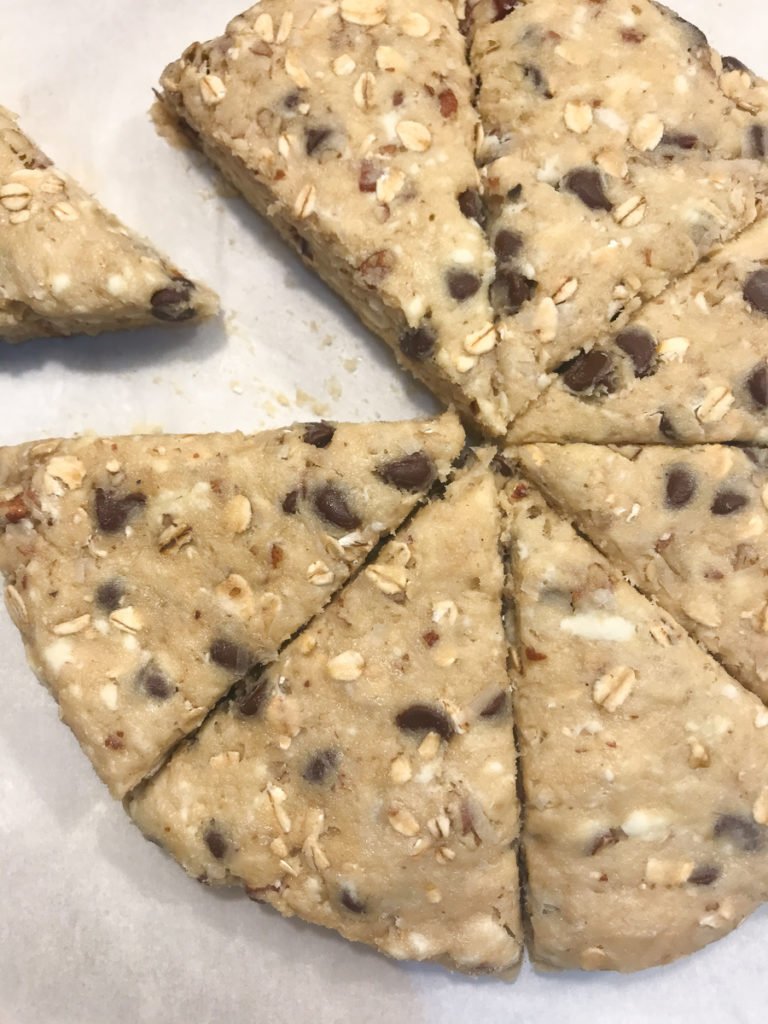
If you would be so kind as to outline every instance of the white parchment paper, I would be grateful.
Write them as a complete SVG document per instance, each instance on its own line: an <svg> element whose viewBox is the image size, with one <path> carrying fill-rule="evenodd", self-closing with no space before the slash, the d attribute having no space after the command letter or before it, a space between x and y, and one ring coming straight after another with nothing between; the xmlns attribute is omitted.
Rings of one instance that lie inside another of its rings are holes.
<svg viewBox="0 0 768 1024"><path fill-rule="evenodd" d="M71 735L58 721L54 703L28 670L17 634L3 610L0 614L0 1024L214 1024L219 1022L409 1024L476 1024L689 1022L751 1024L768 1018L768 911L757 912L734 936L677 965L635 976L539 975L526 966L515 986L463 979L437 969L395 964L318 929L284 919L236 895L203 889L142 837L99 783ZM153 427L169 431L250 430L325 414L338 419L397 418L436 408L432 399L401 374L385 351L240 200L222 197L215 174L192 152L174 149L157 136L146 114L159 72L191 41L216 35L239 9L237 0L0 0L0 102L22 114L24 126L46 151L133 226L149 235L189 273L208 280L221 293L226 320L197 329L158 331L0 349L0 444L83 431L122 433ZM768 73L768 7L753 0L675 0L679 11L701 25L719 48Z"/></svg>

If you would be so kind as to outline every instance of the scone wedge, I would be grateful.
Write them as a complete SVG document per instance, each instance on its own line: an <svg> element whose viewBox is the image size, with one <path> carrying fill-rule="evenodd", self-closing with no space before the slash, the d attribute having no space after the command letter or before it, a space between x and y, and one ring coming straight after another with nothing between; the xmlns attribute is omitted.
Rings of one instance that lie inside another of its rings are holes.
<svg viewBox="0 0 768 1024"><path fill-rule="evenodd" d="M584 441L592 443L694 444L705 442L768 442L768 219L764 218L641 309L624 329L606 338L568 364L544 394L511 426L509 441Z"/></svg>
<svg viewBox="0 0 768 1024"><path fill-rule="evenodd" d="M0 106L0 340L13 343L39 337L85 334L195 321L217 313L218 299L208 288L189 279L145 240L132 233L78 184L52 164L51 160L23 133L14 115Z"/></svg>
<svg viewBox="0 0 768 1024"><path fill-rule="evenodd" d="M113 794L121 797L160 763L170 748L195 727L235 682L276 657L280 646L323 606L380 539L398 526L435 480L445 478L463 443L463 433L453 413L434 420L356 425L308 424L248 436L233 434L52 440L0 450L0 568L7 578L7 606L24 639L30 663L58 700L61 714Z"/></svg>
<svg viewBox="0 0 768 1024"><path fill-rule="evenodd" d="M474 152L478 121L472 103L474 88L454 7L448 0L424 0L415 7L406 0L348 0L323 6L311 0L264 0L233 20L221 38L191 46L162 76L162 98L173 114L192 130L204 151L259 212L266 215L309 265L354 308L365 324L391 346L400 362L444 399L463 409L493 433L503 433L507 416L496 365L496 336L488 293L495 262L480 224L484 216Z"/></svg>
<svg viewBox="0 0 768 1024"><path fill-rule="evenodd" d="M371 945L396 958L438 961L463 972L489 974L514 972L521 955L517 862L518 809L515 754L502 611L503 569L499 496L494 475L480 462L464 473L411 521L264 674L248 682L234 700L207 720L193 741L182 746L160 772L130 798L129 810L140 827L178 859L190 874L206 882L243 884L253 898Z"/></svg>
<svg viewBox="0 0 768 1024"><path fill-rule="evenodd" d="M492 294L499 319L499 361L512 418L551 381L550 372L613 329L620 329L641 304L661 293L674 279L754 220L768 193L768 87L736 61L719 57L699 30L652 0L599 0L510 2L482 0L474 6L475 29L470 60L479 82L478 107L484 129L482 158L491 236L499 265Z"/></svg>
<svg viewBox="0 0 768 1024"><path fill-rule="evenodd" d="M520 665L515 681L515 712L521 749L521 768L526 806L522 842L525 858L533 960L547 967L632 971L667 963L727 934L768 895L768 712L758 699L739 685L662 610L641 595L522 479L508 488Z"/></svg>
<svg viewBox="0 0 768 1024"><path fill-rule="evenodd" d="M763 449L716 445L695 446L684 450L658 446L610 448L600 446L543 444L516 449L520 463L565 514L645 593L661 604L747 687L768 701L768 459Z"/></svg>

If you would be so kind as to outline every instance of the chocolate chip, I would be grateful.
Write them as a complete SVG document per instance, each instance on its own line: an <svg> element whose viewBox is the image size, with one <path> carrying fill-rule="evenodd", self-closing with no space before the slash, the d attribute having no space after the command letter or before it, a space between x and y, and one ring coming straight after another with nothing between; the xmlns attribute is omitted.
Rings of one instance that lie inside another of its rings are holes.
<svg viewBox="0 0 768 1024"><path fill-rule="evenodd" d="M211 854L216 860L223 860L229 852L230 848L229 842L218 828L212 824L206 830L203 836L203 839Z"/></svg>
<svg viewBox="0 0 768 1024"><path fill-rule="evenodd" d="M254 660L249 651L237 644L224 638L217 638L211 645L209 651L211 661L218 666L243 675L253 666Z"/></svg>
<svg viewBox="0 0 768 1024"><path fill-rule="evenodd" d="M612 393L616 388L616 384L613 359L609 353L598 350L592 350L576 358L563 375L563 384L574 393L582 394L586 392L593 394L602 393Z"/></svg>
<svg viewBox="0 0 768 1024"><path fill-rule="evenodd" d="M507 192L506 197L508 202L513 203L518 203L522 197L523 192L523 188L522 184L518 184L509 188Z"/></svg>
<svg viewBox="0 0 768 1024"><path fill-rule="evenodd" d="M294 90L285 97L283 101L283 105L285 109L291 111L296 110L301 102L302 97L300 91Z"/></svg>
<svg viewBox="0 0 768 1024"><path fill-rule="evenodd" d="M665 501L668 508L678 509L688 505L696 493L697 487L696 479L690 469L684 466L676 466L667 471L665 489Z"/></svg>
<svg viewBox="0 0 768 1024"><path fill-rule="evenodd" d="M674 441L678 440L679 436L671 420L666 412L662 412L660 417L659 428L660 433L669 440Z"/></svg>
<svg viewBox="0 0 768 1024"><path fill-rule="evenodd" d="M285 513L291 515L295 514L297 510L299 492L297 489L288 493L283 500L282 504L282 508Z"/></svg>
<svg viewBox="0 0 768 1024"><path fill-rule="evenodd" d="M758 825L753 819L741 815L729 814L720 814L716 820L714 828L714 837L719 838L724 838L729 840L744 852L755 852L761 850L765 845L767 830Z"/></svg>
<svg viewBox="0 0 768 1024"><path fill-rule="evenodd" d="M688 883L699 886L708 886L714 883L721 876L721 871L719 867L712 865L704 865L696 867L687 879Z"/></svg>
<svg viewBox="0 0 768 1024"><path fill-rule="evenodd" d="M380 165L373 161L365 158L361 163L360 167L358 183L360 191L366 193L372 193L376 191L376 186L378 179L383 175L383 169Z"/></svg>
<svg viewBox="0 0 768 1024"><path fill-rule="evenodd" d="M768 268L763 268L753 272L747 277L743 289L743 296L745 300L754 310L764 314L768 314Z"/></svg>
<svg viewBox="0 0 768 1024"><path fill-rule="evenodd" d="M747 136L747 151L746 155L755 158L764 158L768 153L768 127L756 124L750 127Z"/></svg>
<svg viewBox="0 0 768 1024"><path fill-rule="evenodd" d="M415 704L404 710L397 715L395 721L400 730L411 732L434 732L440 735L444 740L450 740L455 732L455 728L451 720L442 709L427 705Z"/></svg>
<svg viewBox="0 0 768 1024"><path fill-rule="evenodd" d="M425 323L416 328L409 328L401 335L399 343L401 351L406 357L418 362L423 362L432 355L436 344L437 338L433 328Z"/></svg>
<svg viewBox="0 0 768 1024"><path fill-rule="evenodd" d="M724 56L722 59L722 67L724 72L731 72L736 70L752 74L751 70L740 60L733 56Z"/></svg>
<svg viewBox="0 0 768 1024"><path fill-rule="evenodd" d="M589 209L609 211L613 210L613 205L606 193L601 172L596 167L581 167L568 172L562 180L562 187L576 195Z"/></svg>
<svg viewBox="0 0 768 1024"><path fill-rule="evenodd" d="M467 300L476 294L482 284L482 280L478 275L468 271L458 270L451 270L446 275L446 282L451 296L457 301L462 302Z"/></svg>
<svg viewBox="0 0 768 1024"><path fill-rule="evenodd" d="M593 841L589 846L587 852L589 856L593 856L602 850L617 844L622 840L626 838L626 834L621 827L615 827L609 829L595 837Z"/></svg>
<svg viewBox="0 0 768 1024"><path fill-rule="evenodd" d="M332 134L332 130L326 127L319 128L307 128L305 132L305 147L307 156L311 156L328 141Z"/></svg>
<svg viewBox="0 0 768 1024"><path fill-rule="evenodd" d="M495 15L492 22L496 22L504 19L509 14L516 9L520 1L521 0L494 0Z"/></svg>
<svg viewBox="0 0 768 1024"><path fill-rule="evenodd" d="M340 489L328 483L314 494L314 507L318 514L328 522L341 528L349 530L357 529L361 524L361 520L350 508L345 495Z"/></svg>
<svg viewBox="0 0 768 1024"><path fill-rule="evenodd" d="M516 470L513 462L501 453L497 453L491 461L490 468L495 472L506 478L510 478L515 475Z"/></svg>
<svg viewBox="0 0 768 1024"><path fill-rule="evenodd" d="M248 672L245 692L240 695L235 703L236 710L242 717L251 718L258 716L264 706L271 691L268 675L259 674L260 669L254 668Z"/></svg>
<svg viewBox="0 0 768 1024"><path fill-rule="evenodd" d="M698 136L692 133L665 131L660 142L660 146L668 146L686 150L692 150L698 145Z"/></svg>
<svg viewBox="0 0 768 1024"><path fill-rule="evenodd" d="M746 506L749 500L747 496L737 492L729 490L723 490L717 494L711 506L711 511L713 515L724 516L729 515L740 510Z"/></svg>
<svg viewBox="0 0 768 1024"><path fill-rule="evenodd" d="M182 277L175 277L173 285L156 291L151 297L150 301L152 314L156 319L169 322L181 322L193 318L196 314L195 308L190 305L191 296L195 289L195 285L189 280Z"/></svg>
<svg viewBox="0 0 768 1024"><path fill-rule="evenodd" d="M764 363L759 363L751 372L748 377L746 382L747 388L754 403L759 409L765 409L768 405L768 366Z"/></svg>
<svg viewBox="0 0 768 1024"><path fill-rule="evenodd" d="M309 423L305 429L303 437L304 442L320 449L328 447L333 439L336 427L326 422Z"/></svg>
<svg viewBox="0 0 768 1024"><path fill-rule="evenodd" d="M343 907L353 913L358 914L362 914L366 912L366 904L358 898L356 894L348 887L343 887L340 892L339 898Z"/></svg>
<svg viewBox="0 0 768 1024"><path fill-rule="evenodd" d="M339 763L340 758L339 751L332 749L328 749L320 752L311 758L301 776L307 781L314 784L319 784L327 781L328 777L334 774Z"/></svg>
<svg viewBox="0 0 768 1024"><path fill-rule="evenodd" d="M523 74L526 79L530 81L536 91L545 98L551 99L553 96L546 79L540 68L534 65L527 64L523 66Z"/></svg>
<svg viewBox="0 0 768 1024"><path fill-rule="evenodd" d="M431 459L423 452L415 452L409 455L390 461L381 466L377 471L378 476L386 482L401 490L413 492L425 489L433 481L435 474L435 466Z"/></svg>
<svg viewBox="0 0 768 1024"><path fill-rule="evenodd" d="M654 337L643 327L628 327L620 332L615 339L616 345L631 358L634 368L635 377L642 378L652 375L655 371L656 363L656 343Z"/></svg>
<svg viewBox="0 0 768 1024"><path fill-rule="evenodd" d="M115 533L123 529L131 517L146 504L147 496L140 492L134 492L122 495L117 492L97 488L95 494L95 512L97 521L101 530L106 533Z"/></svg>
<svg viewBox="0 0 768 1024"><path fill-rule="evenodd" d="M688 21L675 12L665 7L665 12L677 22L689 37L689 50L702 48L708 46L708 40L704 32L697 26Z"/></svg>
<svg viewBox="0 0 768 1024"><path fill-rule="evenodd" d="M137 686L149 696L157 700L167 700L176 692L176 688L156 665L152 661L139 672L137 679Z"/></svg>
<svg viewBox="0 0 768 1024"><path fill-rule="evenodd" d="M495 717L506 713L508 705L507 696L506 692L500 691L498 694L491 698L484 708L480 712L480 717L485 718Z"/></svg>
<svg viewBox="0 0 768 1024"><path fill-rule="evenodd" d="M494 240L494 251L498 261L504 262L516 258L520 253L523 247L523 239L522 235L515 231L510 229L502 229L497 234Z"/></svg>
<svg viewBox="0 0 768 1024"><path fill-rule="evenodd" d="M96 590L95 599L98 606L103 610L107 612L111 612L118 608L125 593L125 589L122 583L118 580L110 580L100 585Z"/></svg>
<svg viewBox="0 0 768 1024"><path fill-rule="evenodd" d="M458 196L458 201L459 207L463 215L467 218L475 221L482 226L485 222L485 210L482 198L480 192L475 189L467 189Z"/></svg>
<svg viewBox="0 0 768 1024"><path fill-rule="evenodd" d="M497 273L494 281L490 289L490 299L493 307L499 315L515 315L525 303L533 297L538 284L516 271L509 269L501 269Z"/></svg>

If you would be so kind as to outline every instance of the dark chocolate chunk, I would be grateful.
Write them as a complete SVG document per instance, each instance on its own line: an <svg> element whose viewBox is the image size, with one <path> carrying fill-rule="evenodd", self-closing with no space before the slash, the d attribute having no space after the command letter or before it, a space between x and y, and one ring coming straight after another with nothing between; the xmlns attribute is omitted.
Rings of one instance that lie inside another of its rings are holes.
<svg viewBox="0 0 768 1024"><path fill-rule="evenodd" d="M463 215L467 218L475 221L482 226L485 222L485 210L482 198L480 192L475 189L467 189L458 196L458 201L459 207Z"/></svg>
<svg viewBox="0 0 768 1024"><path fill-rule="evenodd" d="M459 270L451 270L446 275L446 282L450 295L457 301L462 302L467 300L475 295L479 289L482 283L481 278L476 274L469 271Z"/></svg>
<svg viewBox="0 0 768 1024"><path fill-rule="evenodd" d="M688 883L699 886L708 886L717 881L721 874L720 868L713 865L704 865L696 867L687 879Z"/></svg>
<svg viewBox="0 0 768 1024"><path fill-rule="evenodd" d="M407 708L398 714L395 720L397 725L401 730L411 732L434 732L440 735L444 740L450 740L456 731L452 721L443 710L429 705L416 704Z"/></svg>
<svg viewBox="0 0 768 1024"><path fill-rule="evenodd" d="M506 478L510 478L515 475L516 469L513 462L501 453L497 453L491 461L490 468L495 472Z"/></svg>
<svg viewBox="0 0 768 1024"><path fill-rule="evenodd" d="M674 466L666 473L665 494L665 503L668 508L678 509L687 506L695 495L697 488L696 478L691 470L685 466Z"/></svg>
<svg viewBox="0 0 768 1024"><path fill-rule="evenodd" d="M536 91L545 98L550 99L554 96L549 87L547 80L540 68L535 65L528 64L523 66L523 74L526 79L530 81Z"/></svg>
<svg viewBox="0 0 768 1024"><path fill-rule="evenodd" d="M729 515L740 510L746 506L749 500L746 495L730 490L721 490L715 497L711 506L711 511L713 515L724 516Z"/></svg>
<svg viewBox="0 0 768 1024"><path fill-rule="evenodd" d="M433 354L437 339L434 329L428 324L424 323L416 328L409 328L401 335L399 344L402 353L407 357L418 362L423 362Z"/></svg>
<svg viewBox="0 0 768 1024"><path fill-rule="evenodd" d="M562 187L576 195L589 209L609 211L613 210L613 205L606 193L602 174L597 167L581 167L568 172L562 180Z"/></svg>
<svg viewBox="0 0 768 1024"><path fill-rule="evenodd" d="M268 675L264 674L259 675L257 670L252 669L249 673L245 692L236 700L235 707L240 715L247 718L252 718L258 716L264 706L271 691ZM254 683L250 684L252 677L256 677Z"/></svg>
<svg viewBox="0 0 768 1024"><path fill-rule="evenodd" d="M334 749L326 749L313 756L308 763L302 775L305 780L314 784L319 784L328 780L335 772L339 763L340 757L339 752Z"/></svg>
<svg viewBox="0 0 768 1024"><path fill-rule="evenodd" d="M496 22L504 19L509 14L516 9L520 1L521 0L494 0L495 15L492 21Z"/></svg>
<svg viewBox="0 0 768 1024"><path fill-rule="evenodd" d="M602 850L617 844L617 843L626 838L626 834L621 827L613 827L598 835L589 846L587 851L589 856L593 856Z"/></svg>
<svg viewBox="0 0 768 1024"><path fill-rule="evenodd" d="M745 816L733 814L722 814L717 817L714 827L714 837L728 839L743 852L756 852L764 848L768 829L762 827L751 818Z"/></svg>
<svg viewBox="0 0 768 1024"><path fill-rule="evenodd" d="M656 363L656 347L655 338L644 328L636 326L625 328L615 338L616 345L631 358L634 368L636 378L643 378L654 374Z"/></svg>
<svg viewBox="0 0 768 1024"><path fill-rule="evenodd" d="M519 255L523 246L523 237L517 232L511 229L501 229L497 234L494 240L494 251L497 258L500 262L504 262L513 259Z"/></svg>
<svg viewBox="0 0 768 1024"><path fill-rule="evenodd" d="M722 59L722 71L727 73L736 70L752 74L751 70L739 59L733 56L724 56Z"/></svg>
<svg viewBox="0 0 768 1024"><path fill-rule="evenodd" d="M513 203L517 203L521 199L523 192L523 188L522 184L518 184L508 189L506 197L508 202Z"/></svg>
<svg viewBox="0 0 768 1024"><path fill-rule="evenodd" d="M743 296L746 302L756 311L764 314L768 314L768 268L762 268L753 272L747 277L743 289Z"/></svg>
<svg viewBox="0 0 768 1024"><path fill-rule="evenodd" d="M296 514L299 494L298 488L287 494L283 500L282 504L282 508L285 513L291 515Z"/></svg>
<svg viewBox="0 0 768 1024"><path fill-rule="evenodd" d="M768 405L768 366L764 363L759 363L751 372L747 379L747 388L754 403L759 409L765 409Z"/></svg>
<svg viewBox="0 0 768 1024"><path fill-rule="evenodd" d="M157 700L167 700L176 692L176 688L156 665L151 662L139 672L137 679L138 687L149 696Z"/></svg>
<svg viewBox="0 0 768 1024"><path fill-rule="evenodd" d="M613 359L609 353L597 349L583 354L575 359L563 375L563 384L574 393L583 394L612 393L616 388L616 383Z"/></svg>
<svg viewBox="0 0 768 1024"><path fill-rule="evenodd" d="M297 90L293 90L291 93L287 94L283 101L283 105L286 110L293 111L297 109L302 99L301 93Z"/></svg>
<svg viewBox="0 0 768 1024"><path fill-rule="evenodd" d="M435 474L435 466L431 459L424 452L420 451L388 462L381 466L377 471L378 475L386 482L401 490L413 492L425 489L433 481Z"/></svg>
<svg viewBox="0 0 768 1024"><path fill-rule="evenodd" d="M692 150L697 146L699 141L698 136L692 133L669 131L665 131L660 142L660 146L668 146L686 150Z"/></svg>
<svg viewBox="0 0 768 1024"><path fill-rule="evenodd" d="M325 127L320 128L315 127L311 128L307 128L305 132L305 147L307 156L311 156L320 148L322 148L332 135L332 129Z"/></svg>
<svg viewBox="0 0 768 1024"><path fill-rule="evenodd" d="M317 448L322 449L328 447L333 439L336 427L326 422L313 423L307 424L303 436L303 441Z"/></svg>
<svg viewBox="0 0 768 1024"><path fill-rule="evenodd" d="M693 50L703 48L708 46L708 40L704 32L698 27L664 5L659 4L668 15L672 17L674 21L678 23L687 35L689 40L688 49Z"/></svg>
<svg viewBox="0 0 768 1024"><path fill-rule="evenodd" d="M366 904L358 898L358 897L349 887L343 887L340 891L339 899L343 907L354 914L362 914L366 912Z"/></svg>
<svg viewBox="0 0 768 1024"><path fill-rule="evenodd" d="M749 129L747 136L747 152L745 155L756 158L764 158L768 153L768 128L762 125L754 124Z"/></svg>
<svg viewBox="0 0 768 1024"><path fill-rule="evenodd" d="M314 507L318 514L328 522L343 529L354 530L361 526L361 519L349 506L346 496L339 488L331 484L327 484L315 492L314 499Z"/></svg>
<svg viewBox="0 0 768 1024"><path fill-rule="evenodd" d="M146 495L140 492L135 492L124 494L97 488L95 494L95 509L96 519L101 530L106 533L116 533L123 529L134 514L147 503Z"/></svg>
<svg viewBox="0 0 768 1024"><path fill-rule="evenodd" d="M222 668L244 675L253 665L253 658L249 651L237 644L224 638L217 638L211 645L209 652L211 661Z"/></svg>
<svg viewBox="0 0 768 1024"><path fill-rule="evenodd" d="M229 852L230 845L228 841L219 829L212 823L206 830L203 836L203 839L211 854L216 860L223 860Z"/></svg>
<svg viewBox="0 0 768 1024"><path fill-rule="evenodd" d="M480 712L480 718L489 718L498 716L506 713L508 706L507 693L501 690L498 694L491 698L484 708Z"/></svg>
<svg viewBox="0 0 768 1024"><path fill-rule="evenodd" d="M151 297L150 301L152 314L156 319L169 322L181 322L193 318L196 314L195 308L190 304L191 296L195 289L194 283L183 277L175 277L173 285L156 291Z"/></svg>
<svg viewBox="0 0 768 1024"><path fill-rule="evenodd" d="M662 412L660 417L659 428L660 433L669 440L674 441L678 440L679 436L670 418L666 412Z"/></svg>
<svg viewBox="0 0 768 1024"><path fill-rule="evenodd" d="M490 300L497 313L501 315L515 315L525 303L533 297L537 286L536 282L531 280L514 270L503 268L497 272L494 282L490 289Z"/></svg>
<svg viewBox="0 0 768 1024"><path fill-rule="evenodd" d="M99 608L107 612L112 612L118 608L125 593L125 588L121 581L114 579L102 584L97 588L95 596L96 602Z"/></svg>

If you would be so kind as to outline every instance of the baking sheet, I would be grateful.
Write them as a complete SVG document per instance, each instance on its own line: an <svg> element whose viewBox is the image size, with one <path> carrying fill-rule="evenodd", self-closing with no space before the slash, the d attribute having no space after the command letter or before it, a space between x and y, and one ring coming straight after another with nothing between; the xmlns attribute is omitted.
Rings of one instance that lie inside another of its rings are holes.
<svg viewBox="0 0 768 1024"><path fill-rule="evenodd" d="M677 965L625 978L609 975L540 975L526 965L516 985L462 979L435 968L396 964L323 931L283 918L234 894L203 889L139 834L94 775L70 734L57 720L55 704L27 669L18 635L4 612L0 612L0 1024L205 1024L236 1019L274 1024L514 1022L704 1022L738 1024L766 1019L768 910L757 912L736 934ZM241 200L225 196L216 175L194 153L173 148L157 136L147 114L158 72L192 40L216 35L239 8L234 0L0 0L0 102L22 114L24 126L51 155L133 226L148 234L188 272L207 279L221 293L226 318L209 326L0 348L0 444L77 432L249 430L326 415L339 419L397 418L435 409L433 399L397 371L392 360L333 296L304 269ZM752 0L675 0L679 12L701 24L718 48L767 73L768 8Z"/></svg>

